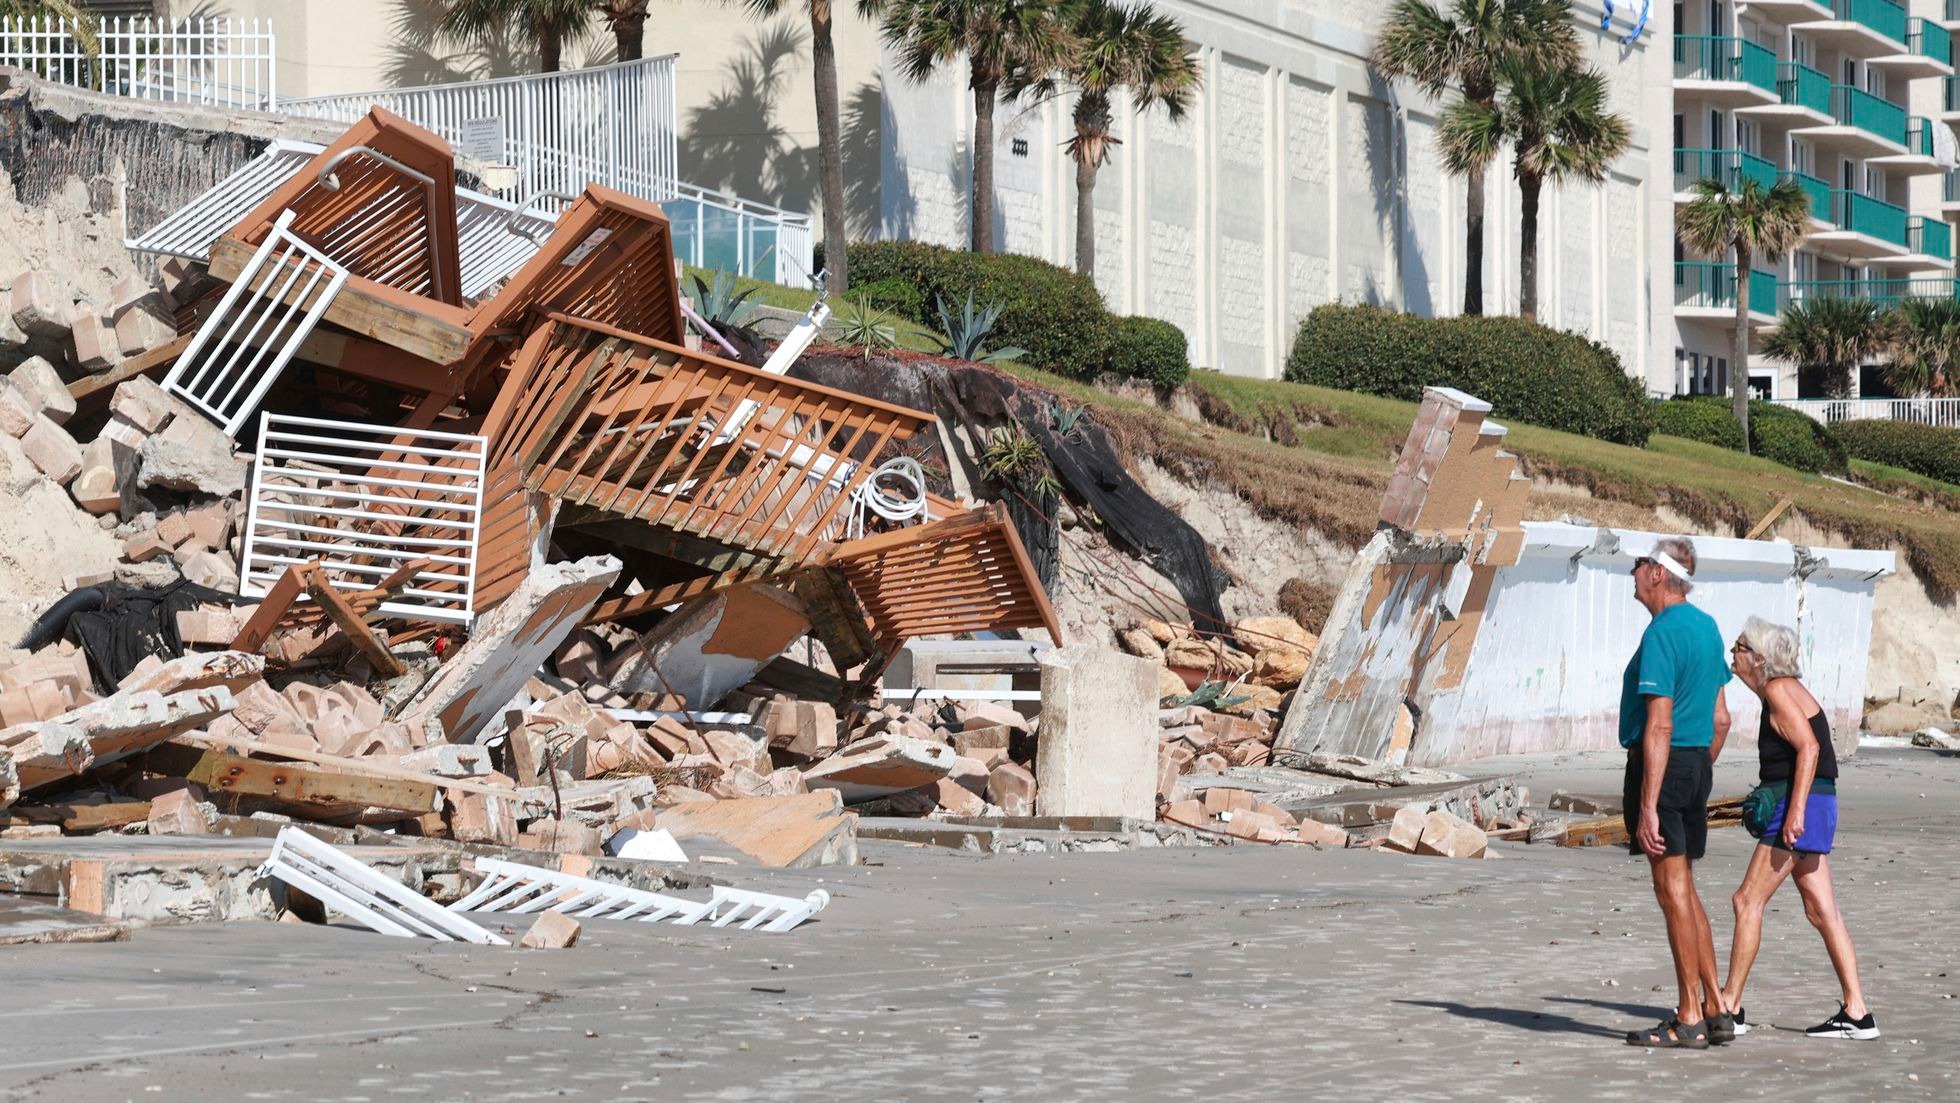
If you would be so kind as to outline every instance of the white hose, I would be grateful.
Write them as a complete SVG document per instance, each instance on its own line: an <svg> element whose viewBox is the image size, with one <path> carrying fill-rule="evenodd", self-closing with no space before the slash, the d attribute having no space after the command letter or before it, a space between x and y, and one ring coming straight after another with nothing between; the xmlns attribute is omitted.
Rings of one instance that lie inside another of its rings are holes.
<svg viewBox="0 0 1960 1103"><path fill-rule="evenodd" d="M847 539L859 539L865 535L867 512L875 514L886 521L901 525L920 517L930 521L926 514L928 504L923 470L918 461L910 457L894 457L875 468L854 493L854 502L847 529ZM888 480L896 485L889 490L882 484Z"/></svg>

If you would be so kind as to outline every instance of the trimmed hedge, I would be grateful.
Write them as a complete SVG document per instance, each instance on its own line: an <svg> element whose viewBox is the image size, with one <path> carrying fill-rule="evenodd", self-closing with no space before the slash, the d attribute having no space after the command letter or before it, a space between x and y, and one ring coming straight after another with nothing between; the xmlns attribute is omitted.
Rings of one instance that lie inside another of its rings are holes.
<svg viewBox="0 0 1960 1103"><path fill-rule="evenodd" d="M902 280L887 279L878 281L854 285L845 293L847 299L864 303L870 309L881 311L915 322L921 322L926 306L923 295L917 288Z"/></svg>
<svg viewBox="0 0 1960 1103"><path fill-rule="evenodd" d="M1788 467L1812 473L1823 472L1842 474L1848 470L1847 446L1832 429L1802 413L1768 402L1753 399L1750 404L1751 453ZM1654 404L1655 432L1695 440L1740 452L1742 431L1732 414L1730 398L1706 396L1680 396Z"/></svg>
<svg viewBox="0 0 1960 1103"><path fill-rule="evenodd" d="M1015 346L1027 350L1026 363L1079 378L1091 378L1108 365L1118 325L1090 278L1035 258L1011 254L978 254L915 241L852 242L847 256L854 285L900 281L917 290L922 306L914 320L924 324L937 324L924 316L939 298L957 307L971 291L977 304L1001 303L1003 310L989 338L989 347Z"/></svg>
<svg viewBox="0 0 1960 1103"><path fill-rule="evenodd" d="M1118 319L1107 370L1120 377L1146 380L1159 389L1168 390L1184 383L1189 375L1188 341L1184 333L1172 323L1144 316L1128 316Z"/></svg>
<svg viewBox="0 0 1960 1103"><path fill-rule="evenodd" d="M1679 396L1653 404L1655 433L1692 440L1740 452L1743 448L1743 431L1725 401L1719 403L1703 399Z"/></svg>
<svg viewBox="0 0 1960 1103"><path fill-rule="evenodd" d="M1907 422L1883 420L1859 420L1840 423L1833 429L1852 457L1903 469L1930 478L1960 486L1960 430Z"/></svg>
<svg viewBox="0 0 1960 1103"><path fill-rule="evenodd" d="M1425 318L1374 307L1331 304L1316 307L1301 324L1285 368L1287 380L1416 401L1425 386L1451 386L1492 403L1494 415L1627 445L1644 446L1654 426L1651 405L1640 384L1627 375L1613 351L1584 337L1506 316Z"/></svg>

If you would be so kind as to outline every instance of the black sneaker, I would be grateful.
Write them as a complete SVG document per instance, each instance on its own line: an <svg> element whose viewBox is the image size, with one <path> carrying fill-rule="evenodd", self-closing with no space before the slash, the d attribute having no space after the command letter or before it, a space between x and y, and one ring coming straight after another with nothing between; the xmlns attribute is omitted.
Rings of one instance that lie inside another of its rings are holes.
<svg viewBox="0 0 1960 1103"><path fill-rule="evenodd" d="M1824 1022L1805 1031L1806 1035L1811 1037L1868 1040L1880 1037L1880 1032L1875 1022L1875 1017L1868 1011L1864 1017L1855 1019L1849 1016L1841 1004L1840 1011Z"/></svg>
<svg viewBox="0 0 1960 1103"><path fill-rule="evenodd" d="M1706 1016L1705 1020L1707 1024L1711 1044L1724 1045L1733 1042L1737 1035L1736 1021L1733 1016L1725 1012Z"/></svg>
<svg viewBox="0 0 1960 1103"><path fill-rule="evenodd" d="M1746 1035L1752 1028L1745 1022L1745 1010L1739 1006L1733 1014L1733 1029L1736 1036Z"/></svg>

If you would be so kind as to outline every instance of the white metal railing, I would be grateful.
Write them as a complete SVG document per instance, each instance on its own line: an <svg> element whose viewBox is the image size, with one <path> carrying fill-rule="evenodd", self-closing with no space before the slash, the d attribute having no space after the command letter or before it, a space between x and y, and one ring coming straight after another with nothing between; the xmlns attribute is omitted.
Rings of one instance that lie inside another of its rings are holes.
<svg viewBox="0 0 1960 1103"><path fill-rule="evenodd" d="M442 136L460 151L483 162L512 165L519 176L510 196L527 202L554 195L558 204L593 182L662 204L673 224L675 254L688 263L796 286L809 286L814 238L810 216L681 182L677 176L676 55L580 70L292 100L280 105L283 112L352 124L378 105Z"/></svg>
<svg viewBox="0 0 1960 1103"><path fill-rule="evenodd" d="M468 622L473 614L477 547L487 449L485 437L264 413L253 472L240 577L241 594L263 596L289 567L317 559L337 589L365 590L414 560L427 560L402 591L377 607L383 613L413 619Z"/></svg>
<svg viewBox="0 0 1960 1103"><path fill-rule="evenodd" d="M147 17L111 18L83 28L69 21L44 15L0 18L0 64L16 66L53 82L140 99L271 110L277 108L275 41L270 21L211 16L172 21ZM93 57L85 47L84 40L92 33L97 46Z"/></svg>
<svg viewBox="0 0 1960 1103"><path fill-rule="evenodd" d="M1795 399L1777 400L1778 405L1797 410L1826 425L1855 420L1890 420L1960 429L1960 398L1873 398L1869 399Z"/></svg>

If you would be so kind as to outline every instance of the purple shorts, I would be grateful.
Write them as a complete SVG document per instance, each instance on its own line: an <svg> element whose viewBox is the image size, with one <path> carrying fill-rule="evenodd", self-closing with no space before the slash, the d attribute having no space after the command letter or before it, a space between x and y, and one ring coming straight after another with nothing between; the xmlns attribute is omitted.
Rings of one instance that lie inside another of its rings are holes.
<svg viewBox="0 0 1960 1103"><path fill-rule="evenodd" d="M1830 853L1833 847L1838 815L1836 794L1822 794L1813 792L1809 796L1805 806L1804 831L1793 849L1784 842L1781 835L1788 802L1786 798L1777 804L1761 842L1776 849L1791 850L1800 855L1820 855Z"/></svg>

